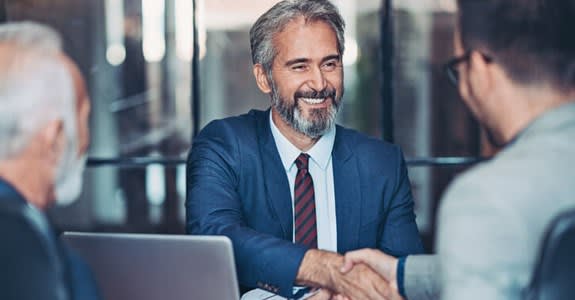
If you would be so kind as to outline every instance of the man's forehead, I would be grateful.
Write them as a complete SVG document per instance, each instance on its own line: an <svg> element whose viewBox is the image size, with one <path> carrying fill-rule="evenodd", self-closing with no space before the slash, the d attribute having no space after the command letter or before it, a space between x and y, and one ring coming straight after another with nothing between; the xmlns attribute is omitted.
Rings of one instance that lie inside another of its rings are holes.
<svg viewBox="0 0 575 300"><path fill-rule="evenodd" d="M327 21L319 19L311 19L307 18L307 19L303 16L299 16L294 18L289 21L279 30L274 34L273 39L274 40L278 39L287 34L285 33L293 33L299 29L306 28L322 26L330 30L330 31L336 37L336 32Z"/></svg>
<svg viewBox="0 0 575 300"><path fill-rule="evenodd" d="M306 21L304 17L299 17L287 23L282 30L276 33L272 41L274 49L276 52L276 58L280 56L286 56L286 51L290 51L289 57L284 58L290 60L297 57L299 53L304 53L309 48L316 48L320 46L324 48L333 48L326 51L333 52L325 55L339 54L336 33L328 23L322 20ZM320 40L331 42L329 43L319 43ZM324 32L318 36L318 32ZM309 30L313 28L313 32Z"/></svg>

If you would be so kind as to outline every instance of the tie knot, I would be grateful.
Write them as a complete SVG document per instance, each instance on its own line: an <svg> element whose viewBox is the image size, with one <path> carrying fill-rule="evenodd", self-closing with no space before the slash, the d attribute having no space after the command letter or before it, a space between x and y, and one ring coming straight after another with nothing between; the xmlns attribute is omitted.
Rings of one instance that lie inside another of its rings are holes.
<svg viewBox="0 0 575 300"><path fill-rule="evenodd" d="M298 169L299 170L305 169L303 170L308 170L309 155L304 153L301 153L298 157L295 162Z"/></svg>

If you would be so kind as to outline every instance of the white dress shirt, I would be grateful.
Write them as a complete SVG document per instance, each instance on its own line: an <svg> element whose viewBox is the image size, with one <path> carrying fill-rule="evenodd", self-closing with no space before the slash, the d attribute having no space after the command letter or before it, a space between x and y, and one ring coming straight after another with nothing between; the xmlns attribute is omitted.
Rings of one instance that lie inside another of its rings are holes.
<svg viewBox="0 0 575 300"><path fill-rule="evenodd" d="M337 230L335 200L334 182L332 162L332 151L335 139L336 130L334 126L319 139L313 147L306 152L310 157L308 168L313 181L315 197L318 248L324 250L337 252ZM302 152L287 139L279 130L273 122L270 110L270 125L273 137L285 170L287 175L290 188L292 203L292 212L294 211L294 188L297 171L295 160ZM292 241L295 241L295 229L292 229ZM294 217L292 213L292 220Z"/></svg>

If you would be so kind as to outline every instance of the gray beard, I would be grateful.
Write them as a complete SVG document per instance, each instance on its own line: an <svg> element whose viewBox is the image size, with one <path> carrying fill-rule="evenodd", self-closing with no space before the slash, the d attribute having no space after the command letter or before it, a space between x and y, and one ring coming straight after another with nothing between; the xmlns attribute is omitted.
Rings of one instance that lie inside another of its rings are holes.
<svg viewBox="0 0 575 300"><path fill-rule="evenodd" d="M83 175L85 167L86 157L85 153L80 159L75 156L76 151L73 151L70 160L63 156L57 170L57 178L55 184L55 190L56 204L60 206L65 206L69 205L77 200L81 193L83 180ZM70 152L64 155L66 156L70 156Z"/></svg>
<svg viewBox="0 0 575 300"><path fill-rule="evenodd" d="M304 117L301 109L298 105L298 99L294 99L293 103L291 104L280 96L274 82L271 80L272 96L272 104L284 122L288 124L296 131L304 135L313 139L323 136L328 130L334 126L339 107L339 101L335 101L335 99L331 99L332 103L328 109L310 109L310 118L309 120Z"/></svg>

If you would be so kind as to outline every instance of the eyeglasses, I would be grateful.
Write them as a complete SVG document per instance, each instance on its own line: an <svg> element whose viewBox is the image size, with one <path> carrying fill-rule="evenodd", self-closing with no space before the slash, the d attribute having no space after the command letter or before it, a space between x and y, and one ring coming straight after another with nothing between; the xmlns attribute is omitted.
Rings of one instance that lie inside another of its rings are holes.
<svg viewBox="0 0 575 300"><path fill-rule="evenodd" d="M444 70L448 78L452 84L456 87L458 86L459 78L459 74L458 65L469 60L473 51L469 51L464 54L460 56L452 58L448 62L444 64ZM492 58L482 53L480 53L486 62L489 63L493 61Z"/></svg>

